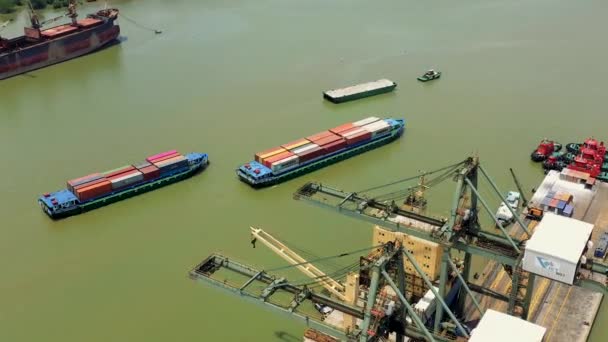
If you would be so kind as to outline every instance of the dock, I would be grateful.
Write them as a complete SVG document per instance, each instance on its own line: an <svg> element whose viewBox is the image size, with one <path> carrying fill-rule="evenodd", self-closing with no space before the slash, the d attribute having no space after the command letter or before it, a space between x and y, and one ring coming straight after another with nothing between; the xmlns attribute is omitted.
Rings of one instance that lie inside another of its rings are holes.
<svg viewBox="0 0 608 342"><path fill-rule="evenodd" d="M547 328L546 341L557 342L569 342L586 341L590 333L593 322L598 311L603 297L601 293L592 291L578 286L573 286L537 276L535 281L530 308L527 320ZM560 179L558 172L552 171L545 178L532 198L531 203L539 204L545 195L552 190L568 191L574 195L574 209L573 218L594 224L593 240L595 244L603 231L608 229L608 212L608 184L598 183L594 191L585 190L582 184L576 184ZM502 266L493 261L489 261L476 284L483 285L497 292L507 295L511 285L511 279ZM503 312L507 311L507 303L485 296L478 296L478 300L483 307ZM480 319L471 301L467 300L465 311L468 320ZM523 239L526 235L518 224L514 224L509 231L510 235ZM536 221L523 220L531 232L537 225ZM589 260L595 259L591 248L586 255ZM602 282L606 282L606 277L597 275L594 279Z"/></svg>
<svg viewBox="0 0 608 342"><path fill-rule="evenodd" d="M338 89L328 90L323 93L324 98L333 103L340 103L376 95L393 91L397 85L395 82L387 79L381 79L376 81L356 85Z"/></svg>

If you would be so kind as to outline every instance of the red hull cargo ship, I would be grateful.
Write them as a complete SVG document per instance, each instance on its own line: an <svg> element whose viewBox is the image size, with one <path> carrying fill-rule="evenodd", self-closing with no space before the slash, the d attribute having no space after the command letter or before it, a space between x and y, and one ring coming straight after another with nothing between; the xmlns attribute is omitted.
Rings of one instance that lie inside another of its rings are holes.
<svg viewBox="0 0 608 342"><path fill-rule="evenodd" d="M30 7L31 27L25 27L25 35L10 39L6 39L0 36L0 80L58 63L87 54L100 48L115 40L120 32L119 26L114 23L118 16L119 11L115 9L105 9L89 15L84 19L78 20L75 8L75 2L71 2L66 16L71 18L71 23L57 26L42 30L43 25L48 22L52 22L62 17L54 18L42 22L38 20L36 13Z"/></svg>

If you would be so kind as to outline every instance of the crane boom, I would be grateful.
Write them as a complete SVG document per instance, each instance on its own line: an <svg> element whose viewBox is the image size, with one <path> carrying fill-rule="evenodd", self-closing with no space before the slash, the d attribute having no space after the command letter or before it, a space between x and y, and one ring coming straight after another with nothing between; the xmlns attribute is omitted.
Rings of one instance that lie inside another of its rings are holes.
<svg viewBox="0 0 608 342"><path fill-rule="evenodd" d="M346 300L344 293L345 289L344 285L326 275L326 274L299 255L273 236L263 230L258 228L250 227L252 235L259 240L270 249L288 262L293 265L306 275L316 280L318 280L321 285L341 300Z"/></svg>
<svg viewBox="0 0 608 342"><path fill-rule="evenodd" d="M528 201L525 195L521 185L516 176L512 168L509 168L509 170L516 185L520 193L522 201L522 207L526 207L528 203Z"/></svg>

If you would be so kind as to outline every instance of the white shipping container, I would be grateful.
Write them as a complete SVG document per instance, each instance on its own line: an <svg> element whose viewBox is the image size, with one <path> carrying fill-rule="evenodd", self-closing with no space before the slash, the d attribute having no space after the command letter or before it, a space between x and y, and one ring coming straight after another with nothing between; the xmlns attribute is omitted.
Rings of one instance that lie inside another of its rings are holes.
<svg viewBox="0 0 608 342"><path fill-rule="evenodd" d="M572 285L577 272L577 268L584 249L589 241L591 233L593 229L593 225L585 222L551 213L545 213L539 225L535 228L534 233L530 239L526 242L523 261L523 269L527 271L558 281Z"/></svg>
<svg viewBox="0 0 608 342"><path fill-rule="evenodd" d="M180 162L186 159L184 156L178 156L180 157L174 160L173 159L173 158L161 161L153 164L159 168L163 167L164 166Z"/></svg>
<svg viewBox="0 0 608 342"><path fill-rule="evenodd" d="M309 143L309 144L304 145L290 151L295 154L300 154L309 150L319 147L318 145L313 143Z"/></svg>
<svg viewBox="0 0 608 342"><path fill-rule="evenodd" d="M271 164L271 170L274 172L280 171L289 167L297 165L299 161L299 157L296 155L289 157L275 162Z"/></svg>
<svg viewBox="0 0 608 342"><path fill-rule="evenodd" d="M386 131L390 129L390 125L384 121L379 121L369 125L363 126L363 128L372 133L382 131L382 132Z"/></svg>
<svg viewBox="0 0 608 342"><path fill-rule="evenodd" d="M472 330L469 342L515 342L541 342L546 332L546 328L513 316L490 309L487 309L476 328Z"/></svg>
<svg viewBox="0 0 608 342"><path fill-rule="evenodd" d="M354 122L353 125L356 126L364 126L380 120L379 118L375 117L370 117Z"/></svg>
<svg viewBox="0 0 608 342"><path fill-rule="evenodd" d="M118 189L143 180L143 175L141 172L137 171L132 173L128 175L111 180L113 190L114 189Z"/></svg>
<svg viewBox="0 0 608 342"><path fill-rule="evenodd" d="M366 132L367 131L363 128L360 128L345 132L338 133L338 134L344 137L348 137L362 132Z"/></svg>

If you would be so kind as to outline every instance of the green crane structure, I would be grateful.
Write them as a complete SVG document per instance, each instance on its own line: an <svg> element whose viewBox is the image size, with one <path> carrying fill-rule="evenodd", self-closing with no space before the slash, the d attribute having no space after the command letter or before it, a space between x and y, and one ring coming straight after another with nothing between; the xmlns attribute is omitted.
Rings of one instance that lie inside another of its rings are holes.
<svg viewBox="0 0 608 342"><path fill-rule="evenodd" d="M459 163L387 184L356 192L346 192L318 183L307 183L294 193L294 198L336 211L345 215L439 244L443 251L437 291L409 251L396 243L388 243L366 263L360 264L357 271L367 276L367 303L362 307L314 292L314 286L328 286L324 275L312 282L302 284L291 282L270 272L300 266L324 259L344 257L359 251L298 263L272 270L258 270L217 254L211 255L190 272L190 277L230 291L242 297L271 307L300 319L313 328L348 341L377 341L386 335L388 322L397 320L403 325L396 330L399 342L405 336L427 341L455 341L455 335L446 335L446 327L451 327L461 336L468 337L468 329L460 322L466 296L470 297L477 310L483 315L483 310L477 301L475 293L490 296L508 303L508 314L514 314L517 306L521 317L527 318L532 294L535 274L522 271L523 243L531 236L527 226L512 208L508 207L522 230L524 239L518 239L510 235L501 224L478 189L479 175L488 182L489 189L505 203L502 193L476 158L468 158ZM401 208L394 200L410 197L414 187L403 189L403 183L425 177L424 188L434 186L446 180L453 179L456 185L448 218L439 218ZM405 295L405 278L403 264L405 258L410 261L426 285L434 294L438 302L432 327L427 327L413 310ZM511 276L511 292L505 295L469 282L472 256L480 256L502 264ZM362 321L357 328L347 331L326 324L318 312L311 310L311 303L325 305ZM455 311L450 310L445 301L449 276L448 269L453 269L461 284L459 301ZM402 305L386 318L378 308L383 302L380 289L391 286ZM478 203L497 224L502 234L498 235L482 230L478 218ZM459 271L451 260L451 250L464 253L463 269ZM586 281L579 285L606 291L605 286ZM608 266L594 263L591 271L607 273ZM237 275L243 281L235 284L225 276L228 271ZM399 190L372 196L373 192L386 189L397 185ZM406 324L406 317L411 317L413 324ZM447 314L449 322L443 320Z"/></svg>

